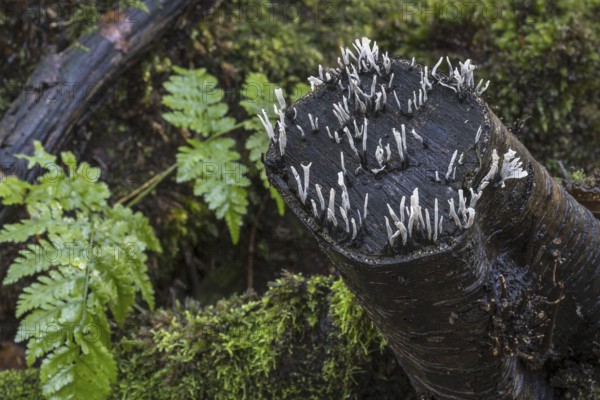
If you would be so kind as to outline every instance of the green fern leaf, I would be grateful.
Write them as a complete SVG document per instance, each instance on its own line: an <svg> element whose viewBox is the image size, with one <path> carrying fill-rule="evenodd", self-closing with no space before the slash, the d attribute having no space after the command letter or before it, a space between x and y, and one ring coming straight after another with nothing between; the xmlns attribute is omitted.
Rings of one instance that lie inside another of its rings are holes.
<svg viewBox="0 0 600 400"><path fill-rule="evenodd" d="M117 366L111 354L99 340L82 340L86 342L84 352L77 346L62 346L45 359L40 368L40 378L43 385L43 394L50 399L77 399L102 400L106 398L110 390L110 384L116 381Z"/></svg>
<svg viewBox="0 0 600 400"><path fill-rule="evenodd" d="M48 256L49 249L54 248L47 242L42 240L37 244L29 244L26 249L21 250L18 256L10 266L6 276L3 282L4 285L12 284L24 277L33 275L48 270L52 265L52 257Z"/></svg>
<svg viewBox="0 0 600 400"><path fill-rule="evenodd" d="M163 104L169 107L172 111L163 114L163 118L177 127L191 130L206 136L214 133L227 132L234 128L235 122L234 118L226 117L228 110L227 104L221 102L223 97L222 91L218 89L217 80L204 69L188 70L174 66L176 74L171 76L164 86L170 94L163 97Z"/></svg>
<svg viewBox="0 0 600 400"><path fill-rule="evenodd" d="M246 176L247 170L244 165L236 162L240 157L239 153L231 149L235 144L234 140L227 138L216 138L203 143L197 140L188 140L189 146L181 147L177 156L177 181L182 182L194 180L194 194L203 197L209 208L214 211L217 217L226 221L233 243L237 243L239 239L239 229L242 224L243 218L247 212L248 202L247 198L248 194L246 188L250 183Z"/></svg>
<svg viewBox="0 0 600 400"><path fill-rule="evenodd" d="M145 250L161 251L160 245L145 217L122 206L111 207L107 200L110 194L107 186L97 180L100 172L83 163L78 166L73 153L61 153L61 159L68 171L58 171L55 165L33 185L21 184L13 178L9 178L9 186L0 186L0 197L14 204L25 203L29 218L14 224L5 225L0 232L0 241L22 243L29 241L32 236L36 236L36 243L28 243L9 268L4 284L14 283L24 277L37 275L37 281L22 290L17 305L17 316L23 316L16 339L17 343L27 341L27 362L30 366L38 359L43 358L40 372L44 397L51 399L105 399L116 379L117 368L111 352L110 327L106 312L110 310L117 323L122 323L133 307L136 293L140 292L152 309L154 307L153 290L147 271ZM44 152L40 144L36 142L34 156L25 156L31 167L37 164L48 167L57 158ZM129 248L124 257L123 248Z"/></svg>
<svg viewBox="0 0 600 400"><path fill-rule="evenodd" d="M4 205L10 205L23 204L25 195L31 186L28 182L20 180L15 176L10 176L3 179L0 183L0 196Z"/></svg>
<svg viewBox="0 0 600 400"><path fill-rule="evenodd" d="M38 308L51 306L57 300L69 298L76 288L83 289L83 285L80 285L84 275L82 271L74 271L72 269L64 274L55 270L49 272L49 274L40 276L37 281L24 289L17 303L16 316L19 317L31 310Z"/></svg>
<svg viewBox="0 0 600 400"><path fill-rule="evenodd" d="M25 154L16 155L17 158L24 159L28 160L28 169L32 169L37 164L45 168L52 167L56 166L56 156L48 153L44 150L42 144L38 141L34 141L34 153L32 156L24 155Z"/></svg>

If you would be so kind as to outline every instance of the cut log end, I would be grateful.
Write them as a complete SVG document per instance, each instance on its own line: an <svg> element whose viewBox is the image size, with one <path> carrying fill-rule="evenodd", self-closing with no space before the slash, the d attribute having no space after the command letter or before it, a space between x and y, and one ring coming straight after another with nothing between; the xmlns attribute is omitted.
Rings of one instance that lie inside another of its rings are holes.
<svg viewBox="0 0 600 400"><path fill-rule="evenodd" d="M356 55L343 48L339 68L319 69L319 77L308 78L314 90L293 105L294 113L276 108L278 137L265 125L272 141L265 162L270 179L294 212L318 236L352 258L361 259L365 256L404 257L446 249L477 223L476 203L486 186L504 183L497 150L487 148L493 127L489 110L480 96L483 88L474 85L473 66L468 59L448 78L425 66L380 54L376 44L371 47L368 38L355 43ZM518 159L514 152L506 154L514 170L525 176Z"/></svg>

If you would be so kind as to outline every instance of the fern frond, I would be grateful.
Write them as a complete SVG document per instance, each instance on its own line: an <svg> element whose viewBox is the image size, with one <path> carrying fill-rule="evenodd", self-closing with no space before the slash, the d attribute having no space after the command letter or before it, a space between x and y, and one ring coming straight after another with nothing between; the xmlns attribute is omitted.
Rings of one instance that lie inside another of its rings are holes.
<svg viewBox="0 0 600 400"><path fill-rule="evenodd" d="M194 180L194 194L203 197L210 209L214 211L218 219L225 219L228 226L233 243L237 243L239 239L239 228L246 213L248 204L246 188L250 183L246 176L247 169L243 164L236 162L240 157L239 153L231 149L235 144L234 140L227 138L217 138L203 143L197 140L188 140L190 146L181 147L177 156L177 181L182 182Z"/></svg>
<svg viewBox="0 0 600 400"><path fill-rule="evenodd" d="M44 307L48 309L61 300L69 300L74 292L79 288L79 294L83 288L82 281L85 277L82 271L73 272L62 270L64 271L51 270L48 275L43 275L38 278L38 281L25 288L19 298L16 310L16 316L19 317L31 310Z"/></svg>
<svg viewBox="0 0 600 400"><path fill-rule="evenodd" d="M2 178L0 185L0 196L4 205L10 205L23 204L25 196L27 192L32 186L26 181L22 181L15 176L8 176L10 177Z"/></svg>
<svg viewBox="0 0 600 400"><path fill-rule="evenodd" d="M7 242L20 243L25 241L32 236L44 234L48 226L45 220L25 220L19 223L4 225L0 235L0 242Z"/></svg>
<svg viewBox="0 0 600 400"><path fill-rule="evenodd" d="M56 165L56 156L46 152L43 148L42 144L38 141L34 141L34 155L30 156L23 154L16 155L17 158L24 159L28 160L28 169L33 169L37 163L42 167L46 168L52 166L52 167Z"/></svg>
<svg viewBox="0 0 600 400"><path fill-rule="evenodd" d="M40 377L43 384L43 394L50 399L75 399L104 400L110 392L110 384L116 381L116 363L110 351L99 341L90 341L86 343L84 352L77 346L62 346L45 359L40 368Z"/></svg>
<svg viewBox="0 0 600 400"><path fill-rule="evenodd" d="M3 282L4 285L12 284L24 277L30 276L47 270L52 266L52 262L51 258L46 256L47 250L53 247L46 240L42 240L37 244L29 244L26 249L20 250L18 256L9 267L7 274Z"/></svg>
<svg viewBox="0 0 600 400"><path fill-rule="evenodd" d="M38 274L37 281L22 290L18 301L16 315L23 318L15 341L19 342L28 341L26 362L31 366L38 358L44 358L40 371L44 397L51 399L105 399L116 376L117 368L111 352L110 327L106 312L110 309L117 322L121 324L133 307L136 293L140 292L150 306L154 308L153 289L147 273L145 250L161 251L160 245L145 217L122 206L110 207L107 201L110 193L106 185L98 181L99 171L84 163L78 166L73 153L61 153L61 160L68 168L67 172L52 165L52 171L41 176L35 185L23 184L11 177L9 186L0 186L0 196L15 204L25 204L30 217L15 224L5 225L0 233L0 242L25 243L34 235L38 243L29 243L10 266L4 284L14 283L22 278ZM57 158L44 152L40 144L36 142L34 156L24 156L32 167L37 164L48 167ZM122 252L128 245L131 251Z"/></svg>
<svg viewBox="0 0 600 400"><path fill-rule="evenodd" d="M222 91L218 87L216 78L207 73L205 69L188 70L174 66L176 74L171 76L164 86L170 94L163 97L163 103L173 110L163 114L163 118L175 126L180 128L189 129L205 136L215 133L227 132L234 128L235 122L234 118L226 117L228 110L227 104L221 102L223 97Z"/></svg>

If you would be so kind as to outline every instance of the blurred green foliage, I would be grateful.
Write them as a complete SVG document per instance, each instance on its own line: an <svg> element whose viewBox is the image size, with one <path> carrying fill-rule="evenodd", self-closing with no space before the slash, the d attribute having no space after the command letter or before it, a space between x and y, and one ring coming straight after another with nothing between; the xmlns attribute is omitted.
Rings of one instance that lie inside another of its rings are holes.
<svg viewBox="0 0 600 400"><path fill-rule="evenodd" d="M600 83L597 72L600 66L600 23L595 16L600 12L600 0L550 0L451 1L443 0L406 1L321 1L301 0L281 4L236 0L222 4L200 27L195 37L207 54L219 63L233 65L242 76L251 71L261 71L272 81L281 82L286 89L316 73L318 64L335 67L340 45L348 46L356 37L367 36L378 41L380 47L391 54L406 58L416 57L418 62L432 65L442 56L461 59L471 58L480 67L477 76L493 81L486 95L490 105L508 126L513 126L516 132L537 158L555 173L556 160L566 160L586 169L600 168L600 162L589 144L600 141Z"/></svg>

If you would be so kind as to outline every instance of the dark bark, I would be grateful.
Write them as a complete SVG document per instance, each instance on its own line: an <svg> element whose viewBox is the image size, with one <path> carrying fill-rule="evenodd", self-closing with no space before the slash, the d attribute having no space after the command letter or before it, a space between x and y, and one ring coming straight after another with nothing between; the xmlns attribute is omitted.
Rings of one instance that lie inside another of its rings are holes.
<svg viewBox="0 0 600 400"><path fill-rule="evenodd" d="M407 99L420 89L422 66L395 59L388 74L381 60L377 63L382 75L375 73L364 56L367 68L360 73L360 86L366 95L348 87L348 73L344 71L301 100L286 110L284 119L287 135L284 157L280 156L278 128L265 160L270 180L296 215L314 235L356 297L388 341L416 389L422 394L442 399L552 399L558 396L555 386L562 369L574 359L583 364L596 363L600 311L598 274L600 267L600 222L560 187L484 103L471 84L464 83L458 94L440 83L457 87L457 82L437 74L424 105L408 114ZM396 233L388 203L407 228L410 211L397 208L403 195L408 207L413 189L418 188L421 214L405 246L400 235L392 245L388 239L385 216ZM351 223L348 230L342 216L339 179L341 150L344 154L349 203L348 219L363 220L354 240ZM458 225L449 214L448 199L453 198L458 209L460 189L464 193L466 208L473 203L470 189L482 195L475 206L474 224L468 224L469 212L458 212ZM426 208L432 220L435 199L439 200L439 213L444 216L443 229L436 242L428 236ZM336 189L335 208L337 228L321 207L315 184L321 184L327 210L329 189ZM360 132L365 116L368 120L367 153L362 152L362 138L352 139L358 152L351 150L343 125L355 136L354 120ZM306 202L290 169L294 165L303 181L301 164L312 163ZM369 98L373 76L386 85L394 72L392 88L377 85L375 92L387 91L386 108L376 111L376 94ZM381 139L383 149L389 142L393 155L383 171L375 173L370 170L380 168L374 152ZM350 119L341 126L331 109L349 93ZM515 151L528 175L523 177L517 165L510 171L501 172L509 148ZM407 154L402 162L392 132L407 126ZM464 153L453 180L453 168L446 174L453 152ZM328 137L327 126L343 138L340 144ZM491 173L494 151L499 156L498 173ZM313 131L308 114L319 118L319 128ZM363 115L355 98L362 99L369 110ZM364 195L369 192L368 215L363 214ZM402 109L397 106L393 92L398 93ZM476 131L482 126L481 138L475 143ZM409 133L414 128L424 143ZM304 138L295 125L300 125L305 133ZM316 217L311 200L316 202Z"/></svg>

